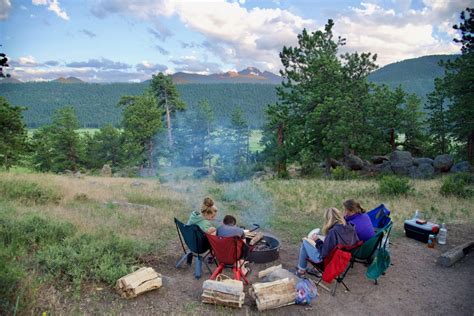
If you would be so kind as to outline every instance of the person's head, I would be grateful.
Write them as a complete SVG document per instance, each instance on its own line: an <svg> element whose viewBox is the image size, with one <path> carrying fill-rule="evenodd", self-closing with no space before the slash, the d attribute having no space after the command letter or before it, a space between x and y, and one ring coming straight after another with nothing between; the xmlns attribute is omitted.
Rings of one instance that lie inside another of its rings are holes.
<svg viewBox="0 0 474 316"><path fill-rule="evenodd" d="M341 212L336 208L335 207L331 207L331 208L326 209L324 214L325 224L323 225L322 232L323 235L327 235L328 231L337 223L339 223L343 225L346 225L346 221L343 216Z"/></svg>
<svg viewBox="0 0 474 316"><path fill-rule="evenodd" d="M236 218L234 216L230 215L226 215L223 220L223 224L232 226L236 225Z"/></svg>
<svg viewBox="0 0 474 316"><path fill-rule="evenodd" d="M343 202L343 205L345 209L345 216L350 216L356 214L360 214L365 213L365 209L362 208L359 202L358 202L353 199L350 199Z"/></svg>
<svg viewBox="0 0 474 316"><path fill-rule="evenodd" d="M201 212L202 216L208 220L212 220L215 219L217 211L217 208L215 207L214 202L210 197L206 197L203 202L203 203L201 207Z"/></svg>

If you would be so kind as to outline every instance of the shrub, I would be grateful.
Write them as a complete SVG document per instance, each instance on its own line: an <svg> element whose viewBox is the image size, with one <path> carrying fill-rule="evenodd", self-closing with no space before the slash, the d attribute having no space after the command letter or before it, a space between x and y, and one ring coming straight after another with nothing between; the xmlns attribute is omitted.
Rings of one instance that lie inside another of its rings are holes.
<svg viewBox="0 0 474 316"><path fill-rule="evenodd" d="M349 180L356 179L357 177L357 173L354 171L349 170L344 167L340 166L338 166L333 170L331 175L334 180Z"/></svg>
<svg viewBox="0 0 474 316"><path fill-rule="evenodd" d="M54 188L38 184L38 183L25 180L21 179L0 179L0 195L7 199L12 200L16 200L24 204L30 205L35 204L58 203L62 197Z"/></svg>
<svg viewBox="0 0 474 316"><path fill-rule="evenodd" d="M67 238L63 243L59 244L51 245L38 252L38 262L40 266L45 272L60 276L65 282L72 282L76 289L80 288L82 282L88 280L105 282L112 286L114 285L117 279L131 272L132 266L138 263L136 258L146 250L146 246L134 241L120 238L112 234L108 235L102 234L97 235L84 235Z"/></svg>
<svg viewBox="0 0 474 316"><path fill-rule="evenodd" d="M474 175L466 173L457 173L459 174L454 174L444 177L442 185L440 189L440 194L447 196L453 195L459 197L466 198L474 196L474 190L473 186L474 182Z"/></svg>
<svg viewBox="0 0 474 316"><path fill-rule="evenodd" d="M215 167L214 180L219 183L226 182L234 182L243 181L249 179L253 174L252 168L244 163L236 165L226 165L219 167Z"/></svg>
<svg viewBox="0 0 474 316"><path fill-rule="evenodd" d="M387 175L381 177L379 181L379 190L380 194L387 195L404 195L410 193L413 189L410 183L408 178L391 175Z"/></svg>
<svg viewBox="0 0 474 316"><path fill-rule="evenodd" d="M21 289L21 281L26 272L23 267L16 262L11 252L7 250L7 248L0 247L0 315L12 315L19 311L25 302L25 297L23 297L19 294Z"/></svg>

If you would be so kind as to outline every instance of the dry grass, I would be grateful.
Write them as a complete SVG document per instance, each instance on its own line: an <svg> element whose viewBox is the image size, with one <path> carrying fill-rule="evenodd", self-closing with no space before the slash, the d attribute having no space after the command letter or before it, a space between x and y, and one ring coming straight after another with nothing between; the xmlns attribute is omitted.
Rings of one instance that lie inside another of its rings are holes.
<svg viewBox="0 0 474 316"><path fill-rule="evenodd" d="M324 209L333 206L342 209L342 201L352 198L358 200L362 206L369 210L382 203L393 212L391 216L396 230L402 230L404 220L412 217L415 210L419 209L425 218L435 222L458 223L474 222L474 212L470 209L474 199L466 199L454 197L445 197L439 194L439 189L441 185L441 179L425 181L410 181L414 188L414 192L405 196L383 196L378 193L378 188L376 180L350 180L344 181L316 180L269 181L264 183L264 187L269 191L274 198L274 203L276 210L272 222L276 229L283 231L292 241L298 239L311 229L322 224L322 216Z"/></svg>

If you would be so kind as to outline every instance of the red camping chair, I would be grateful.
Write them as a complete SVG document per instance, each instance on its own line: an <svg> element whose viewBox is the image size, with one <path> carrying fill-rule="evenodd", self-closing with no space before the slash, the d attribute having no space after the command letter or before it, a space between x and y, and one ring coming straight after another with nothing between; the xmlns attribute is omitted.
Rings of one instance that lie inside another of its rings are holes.
<svg viewBox="0 0 474 316"><path fill-rule="evenodd" d="M211 252L214 257L217 261L218 265L212 274L210 279L214 281L218 274L220 274L224 268L232 268L235 281L236 280L240 280L242 278L246 284L249 284L245 276L242 272L241 267L239 264L239 259L242 259L244 243L240 237L225 237L212 235L205 233L211 246Z"/></svg>
<svg viewBox="0 0 474 316"><path fill-rule="evenodd" d="M362 241L358 241L355 245L346 245L338 244L330 253L327 257L325 257L323 262L316 263L308 258L307 261L317 270L322 274L317 283L323 280L329 284L335 278L337 282L331 294L334 296L339 283L342 283L345 288L350 291L347 285L343 281L345 277L351 266L353 258L352 253L364 243Z"/></svg>

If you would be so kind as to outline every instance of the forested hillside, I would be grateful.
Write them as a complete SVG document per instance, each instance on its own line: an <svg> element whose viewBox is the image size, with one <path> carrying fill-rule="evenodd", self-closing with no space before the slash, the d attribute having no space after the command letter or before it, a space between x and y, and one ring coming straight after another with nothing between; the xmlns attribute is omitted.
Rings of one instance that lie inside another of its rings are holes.
<svg viewBox="0 0 474 316"><path fill-rule="evenodd" d="M68 105L75 107L81 126L93 128L100 127L107 123L118 124L121 118L121 110L115 106L122 95L140 95L148 85L147 83L121 83L101 84L79 83L64 84L57 82L43 82L41 83L23 83L19 84L7 83L0 84L0 95L5 97L11 104L23 106L28 108L24 115L28 127L34 128L50 123L51 115L55 109ZM264 121L264 110L268 104L276 103L275 85L266 84L228 83L198 83L177 85L178 90L189 107L194 107L201 99L207 99L214 111L217 124L222 125L228 125L232 111L238 106L243 110L244 115L251 127L261 127ZM369 80L380 84L384 83L393 88L401 85L406 92L415 94L424 100L427 93L431 92L434 87L434 78L443 76L443 68L438 65L439 60L453 59L458 55L436 55L411 59L391 64L377 70L369 76Z"/></svg>
<svg viewBox="0 0 474 316"><path fill-rule="evenodd" d="M444 68L438 65L440 60L445 60L449 59L453 60L459 55L433 55L431 56L425 56L417 58L405 60L387 65L377 70L368 76L370 81L381 84L383 83L393 88L401 85L404 90L409 93L414 93L424 101L427 93L431 92L434 88L434 78L444 76Z"/></svg>
<svg viewBox="0 0 474 316"><path fill-rule="evenodd" d="M73 106L76 110L81 126L92 128L100 127L107 123L118 124L121 119L121 109L116 107L121 96L128 95L139 95L149 86L142 83L82 84L64 84L53 82L41 82L43 83L0 84L0 95L4 96L11 104L28 107L24 114L26 123L30 129L51 123L51 116L55 109L68 105ZM202 99L207 99L214 111L217 125L228 125L232 111L237 107L241 108L248 122L251 127L260 127L264 120L264 109L267 104L276 102L275 86L258 84L185 84L176 86L182 98L191 109Z"/></svg>

